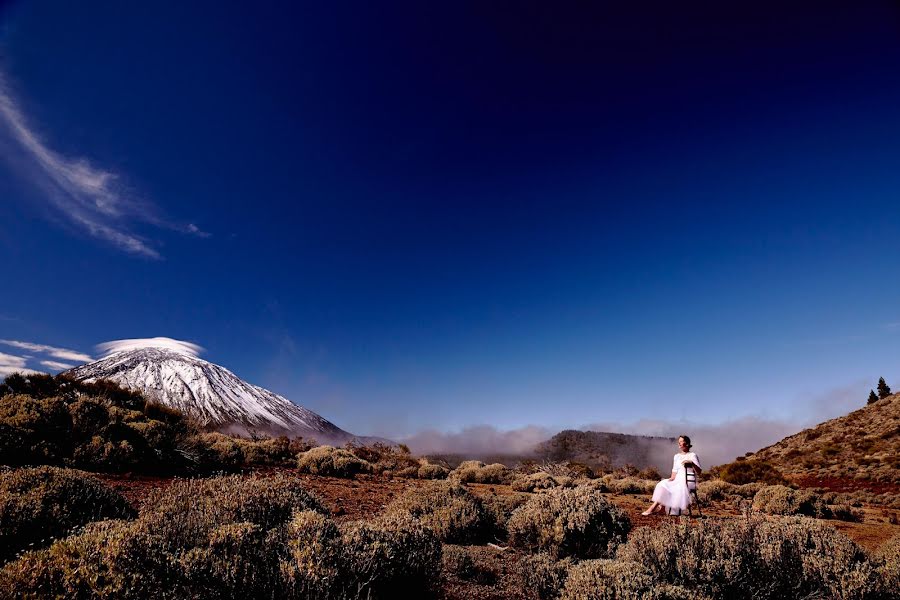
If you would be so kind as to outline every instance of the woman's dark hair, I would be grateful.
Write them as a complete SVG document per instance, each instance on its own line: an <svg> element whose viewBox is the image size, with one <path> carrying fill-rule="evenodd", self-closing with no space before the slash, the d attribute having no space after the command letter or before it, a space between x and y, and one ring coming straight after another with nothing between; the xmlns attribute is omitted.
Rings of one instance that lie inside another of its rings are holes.
<svg viewBox="0 0 900 600"><path fill-rule="evenodd" d="M680 435L679 438L684 440L687 447L689 448L692 446L690 437L686 435Z"/></svg>

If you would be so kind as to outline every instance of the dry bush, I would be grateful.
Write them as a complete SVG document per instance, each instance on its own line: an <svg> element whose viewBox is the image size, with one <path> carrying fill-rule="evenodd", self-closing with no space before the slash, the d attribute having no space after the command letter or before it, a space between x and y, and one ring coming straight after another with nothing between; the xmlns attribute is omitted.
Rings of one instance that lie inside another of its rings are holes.
<svg viewBox="0 0 900 600"><path fill-rule="evenodd" d="M279 561L287 556L286 525L295 512L324 510L316 499L301 488L296 481L283 476L265 479L232 477L177 481L165 490L154 492L136 521L107 521L88 525L82 533L60 540L44 551L28 553L18 560L7 565L0 574L0 597L9 597L10 589L25 598L63 597L70 598L192 598L283 597L283 578Z"/></svg>
<svg viewBox="0 0 900 600"><path fill-rule="evenodd" d="M451 574L463 580L472 580L476 578L478 572L474 561L469 553L464 546L449 545L444 545L442 555L442 571L446 574Z"/></svg>
<svg viewBox="0 0 900 600"><path fill-rule="evenodd" d="M514 512L507 525L511 545L537 550L544 550L559 558L569 556L584 558L607 557L615 545L623 541L632 525L625 512L586 486L571 489L555 489L531 497L528 502Z"/></svg>
<svg viewBox="0 0 900 600"><path fill-rule="evenodd" d="M601 480L609 491L613 493L635 495L652 494L659 481L638 479L630 476L621 477L614 474L604 475Z"/></svg>
<svg viewBox="0 0 900 600"><path fill-rule="evenodd" d="M780 485L765 487L758 491L754 497L752 506L753 510L773 515L791 516L800 515L818 518L828 518L832 515L828 507L817 494L808 490L796 490Z"/></svg>
<svg viewBox="0 0 900 600"><path fill-rule="evenodd" d="M298 455L297 466L299 471L312 474L337 477L352 477L359 473L370 472L371 464L362 460L347 450L328 446L320 446Z"/></svg>
<svg viewBox="0 0 900 600"><path fill-rule="evenodd" d="M15 466L41 464L63 464L64 460L71 456L72 449L71 430L71 419L65 403L62 398L49 398L37 399L24 395L12 394L0 397L0 463Z"/></svg>
<svg viewBox="0 0 900 600"><path fill-rule="evenodd" d="M502 495L494 494L481 498L483 505L491 515L494 525L495 535L500 538L506 538L508 534L507 527L508 522L513 512L528 501L531 496L521 493L507 494Z"/></svg>
<svg viewBox="0 0 900 600"><path fill-rule="evenodd" d="M416 474L419 479L430 479L435 480L446 479L450 473L450 469L440 464L429 463L425 463L418 468Z"/></svg>
<svg viewBox="0 0 900 600"><path fill-rule="evenodd" d="M393 516L379 518L372 522L355 522L338 529L327 517L308 511L297 513L287 529L288 554L282 565L287 598L341 599L369 599L403 597L425 597L433 594L439 581L441 565L441 546L434 534L412 519Z"/></svg>
<svg viewBox="0 0 900 600"><path fill-rule="evenodd" d="M378 474L391 472L400 476L415 477L415 473L409 474L411 468L419 469L420 461L410 455L408 449L403 446L393 446L378 442L368 445L360 445L351 441L345 448L357 457L371 465L371 472Z"/></svg>
<svg viewBox="0 0 900 600"><path fill-rule="evenodd" d="M293 462L296 452L292 453L291 442L285 435L274 438L266 438L250 440L241 440L241 448L245 457L245 465L252 466L264 466L287 465Z"/></svg>
<svg viewBox="0 0 900 600"><path fill-rule="evenodd" d="M704 481L699 484L697 490L700 501L704 503L714 501L731 500L739 498L752 499L759 490L766 486L764 484L756 483L737 485L729 483L719 479L712 479L714 480Z"/></svg>
<svg viewBox="0 0 900 600"><path fill-rule="evenodd" d="M491 515L480 499L461 486L453 482L442 482L436 481L428 484L419 489L411 489L395 500L384 510L386 514L399 516L406 515L419 520L427 528L434 532L442 542L460 544L481 542L488 539L493 529L494 525Z"/></svg>
<svg viewBox="0 0 900 600"><path fill-rule="evenodd" d="M684 587L656 582L647 568L638 563L601 559L583 561L570 568L559 600L704 600L703 596Z"/></svg>
<svg viewBox="0 0 900 600"><path fill-rule="evenodd" d="M512 489L519 492L533 492L536 490L548 489L560 486L555 477L544 471L539 471L534 473L520 477L514 480L511 485Z"/></svg>
<svg viewBox="0 0 900 600"><path fill-rule="evenodd" d="M636 475L638 479L659 481L663 478L661 474L657 468L653 467L648 467L639 471Z"/></svg>
<svg viewBox="0 0 900 600"><path fill-rule="evenodd" d="M465 461L449 474L449 478L462 483L504 484L509 482L514 476L513 471L501 463L494 463L489 465L485 465L479 461Z"/></svg>
<svg viewBox="0 0 900 600"><path fill-rule="evenodd" d="M418 478L419 468L421 467L415 466L408 466L400 469L394 473L396 476L406 478Z"/></svg>
<svg viewBox="0 0 900 600"><path fill-rule="evenodd" d="M572 564L572 559L555 560L551 555L543 552L527 556L518 563L519 573L524 583L523 590L525 597L537 600L552 600L558 598L560 591L565 583L570 568Z"/></svg>
<svg viewBox="0 0 900 600"><path fill-rule="evenodd" d="M248 522L268 530L286 523L294 511L301 510L327 511L318 499L303 488L297 480L285 475L264 478L258 477L225 476L205 479L178 480L167 488L153 492L148 499L139 519L150 531L162 536L174 547L187 548L206 539L215 528L226 524Z"/></svg>
<svg viewBox="0 0 900 600"><path fill-rule="evenodd" d="M739 460L716 468L714 475L727 482L737 485L760 482L769 485L783 485L787 483L782 474L776 467L767 462L759 460Z"/></svg>
<svg viewBox="0 0 900 600"><path fill-rule="evenodd" d="M892 590L896 593L900 588L900 535L896 535L883 545L878 556L880 563L878 569L884 590Z"/></svg>
<svg viewBox="0 0 900 600"><path fill-rule="evenodd" d="M50 544L53 538L64 536L73 528L96 520L133 517L136 513L122 496L99 481L82 472L52 467L18 469L0 473L0 562L9 559L17 552L30 547Z"/></svg>
<svg viewBox="0 0 900 600"><path fill-rule="evenodd" d="M83 533L57 541L47 549L27 553L17 560L6 565L0 572L0 597L33 600L48 598L120 600L139 600L149 598L167 598L189 597L176 579L177 572L173 562L161 547L162 540L141 529L137 522L115 521L105 521L88 525Z"/></svg>
<svg viewBox="0 0 900 600"><path fill-rule="evenodd" d="M183 582L187 597L220 598L253 597L262 592L279 589L281 585L281 575L276 553L267 539L267 532L258 525L246 522L224 524L211 530L205 542L177 556L178 576Z"/></svg>
<svg viewBox="0 0 900 600"><path fill-rule="evenodd" d="M646 566L658 582L689 587L712 597L771 599L809 597L839 598L849 600L876 598L879 586L873 565L858 546L829 526L807 518L787 518L777 521L703 521L689 525L667 523L658 528L643 528L635 531L617 553L617 560L638 562Z"/></svg>

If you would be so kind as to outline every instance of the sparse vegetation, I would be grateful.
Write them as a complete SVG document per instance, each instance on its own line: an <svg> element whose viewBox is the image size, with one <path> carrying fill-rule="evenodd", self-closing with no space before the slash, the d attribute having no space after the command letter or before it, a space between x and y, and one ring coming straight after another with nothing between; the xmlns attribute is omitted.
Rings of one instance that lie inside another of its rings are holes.
<svg viewBox="0 0 900 600"><path fill-rule="evenodd" d="M832 513L820 496L809 490L794 490L781 484L762 488L755 494L752 505L754 510L773 515L791 516L800 515L816 518L828 518Z"/></svg>
<svg viewBox="0 0 900 600"><path fill-rule="evenodd" d="M502 484L511 481L514 477L513 471L501 463L495 463L486 465L480 461L464 461L455 469L449 473L449 478L462 483Z"/></svg>
<svg viewBox="0 0 900 600"><path fill-rule="evenodd" d="M659 600L703 600L703 595L683 587L669 584L661 584L655 580L647 568L638 563L603 559L597 559L580 562L569 569L559 600L616 600L624 598Z"/></svg>

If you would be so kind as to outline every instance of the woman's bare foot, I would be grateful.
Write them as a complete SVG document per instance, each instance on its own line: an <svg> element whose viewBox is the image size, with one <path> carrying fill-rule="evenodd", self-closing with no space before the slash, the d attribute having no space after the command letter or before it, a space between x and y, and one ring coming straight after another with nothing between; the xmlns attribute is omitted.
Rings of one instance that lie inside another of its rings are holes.
<svg viewBox="0 0 900 600"><path fill-rule="evenodd" d="M654 509L649 509L641 513L642 516L650 516L656 510Z"/></svg>

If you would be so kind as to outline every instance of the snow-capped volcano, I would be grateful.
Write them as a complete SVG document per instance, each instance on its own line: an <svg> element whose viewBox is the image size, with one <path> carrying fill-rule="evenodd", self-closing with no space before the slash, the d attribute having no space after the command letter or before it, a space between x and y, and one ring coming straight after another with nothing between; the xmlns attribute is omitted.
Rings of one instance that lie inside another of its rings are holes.
<svg viewBox="0 0 900 600"><path fill-rule="evenodd" d="M99 360L68 370L66 374L78 380L91 381L99 379L109 379L125 387L141 391L147 397L189 415L204 427L242 434L251 433L282 434L314 438L321 443L342 443L355 437L317 414L293 403L280 395L243 381L227 369L199 358L198 354L202 349L197 345L167 338L153 338L138 340L123 340L99 345L106 355Z"/></svg>

